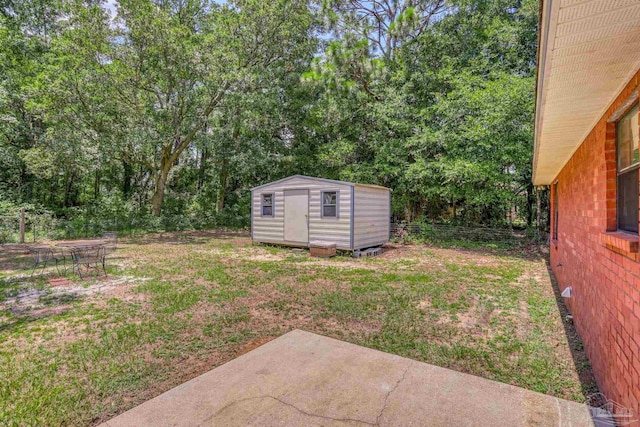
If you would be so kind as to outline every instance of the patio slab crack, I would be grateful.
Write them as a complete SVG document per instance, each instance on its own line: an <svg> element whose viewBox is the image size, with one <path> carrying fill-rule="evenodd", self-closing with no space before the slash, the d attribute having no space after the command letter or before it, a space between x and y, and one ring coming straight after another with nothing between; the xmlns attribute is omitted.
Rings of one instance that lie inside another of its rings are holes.
<svg viewBox="0 0 640 427"><path fill-rule="evenodd" d="M217 411L212 415L203 420L199 425L202 425L210 421L215 418L224 411L234 406L248 401L266 399L274 400L284 405L292 408L302 414L311 417L340 422L352 422L365 425L376 426L378 423L371 423L363 420L351 418L338 418L306 411L289 402L285 401L280 398L270 395L260 395L236 400L226 405Z"/></svg>
<svg viewBox="0 0 640 427"><path fill-rule="evenodd" d="M403 373L401 378L397 381L393 388L387 393L384 400L383 405L377 417L376 416L376 421L375 425L378 426L380 425L380 421L383 414L387 407L388 402L389 398L396 390L405 379L407 374L409 370L412 366L413 362L410 362L405 369Z"/></svg>

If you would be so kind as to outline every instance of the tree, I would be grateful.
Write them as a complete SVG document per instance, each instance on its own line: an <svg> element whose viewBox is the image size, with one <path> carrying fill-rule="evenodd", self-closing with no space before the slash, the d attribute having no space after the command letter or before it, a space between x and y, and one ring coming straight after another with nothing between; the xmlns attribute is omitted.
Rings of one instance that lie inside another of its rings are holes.
<svg viewBox="0 0 640 427"><path fill-rule="evenodd" d="M41 112L30 108L30 96L36 89L35 84L44 64L44 58L49 50L51 40L59 32L58 19L60 12L57 2L49 0L35 0L30 2L6 1L0 7L0 188L5 195L12 195L15 199L22 200L37 196L37 182L30 176L24 158L24 152L37 146L44 136L46 128Z"/></svg>
<svg viewBox="0 0 640 427"><path fill-rule="evenodd" d="M447 10L445 0L386 0L372 1L350 0L325 0L322 4L329 26L338 38L343 38L348 34L367 40L372 47L374 55L381 55L389 60L393 59L394 53L399 46L404 42L412 40L424 33L437 18L443 15Z"/></svg>
<svg viewBox="0 0 640 427"><path fill-rule="evenodd" d="M213 224L249 224L249 187L297 173L381 184L393 188L392 215L401 220L425 218L495 224L504 223L513 209L530 222L535 208L531 176L533 91L536 53L537 0L366 1L334 0L319 2L296 0L219 2L212 0L121 0L112 17L98 0L9 0L0 7L0 192L14 203L33 202L70 218L81 212L122 211L123 218L163 214L162 222L172 218L205 218Z"/></svg>
<svg viewBox="0 0 640 427"><path fill-rule="evenodd" d="M55 104L66 104L64 113L76 116L96 135L105 150L129 163L144 165L151 173L154 185L151 204L154 215L160 215L168 180L173 167L178 164L183 153L194 144L211 122L214 111L219 110L229 95L261 90L266 76L274 69L283 69L295 62L303 49L307 49L312 18L305 2L289 1L264 2L255 0L242 0L220 5L211 1L166 1L160 2L124 0L119 2L114 24L100 7L77 6L67 29L57 44L58 55L63 58L52 70L53 84L58 90Z"/></svg>
<svg viewBox="0 0 640 427"><path fill-rule="evenodd" d="M410 182L428 198L439 195L460 212L462 219L470 222L493 223L505 222L508 210L513 206L526 211L524 216L530 225L533 214L533 188L531 184L531 163L533 144L533 118L535 67L536 1L517 2L496 1L460 4L456 13L444 18L427 34L403 49L401 62L410 70L406 84L419 104L427 106L423 114L425 129L411 144L417 162L410 170Z"/></svg>

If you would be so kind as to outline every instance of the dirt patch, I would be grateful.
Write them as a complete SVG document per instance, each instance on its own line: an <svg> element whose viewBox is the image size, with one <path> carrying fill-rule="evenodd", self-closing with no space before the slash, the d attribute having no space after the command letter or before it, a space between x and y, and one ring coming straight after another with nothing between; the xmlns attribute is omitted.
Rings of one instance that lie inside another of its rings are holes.
<svg viewBox="0 0 640 427"><path fill-rule="evenodd" d="M241 245L251 243L249 231L245 230L230 230L221 229L217 230L206 230L186 231L172 232L150 233L138 236L126 237L122 238L123 243L131 243L141 245L146 245L164 243L179 244L192 243L206 243L209 239L223 240L235 245Z"/></svg>
<svg viewBox="0 0 640 427"><path fill-rule="evenodd" d="M251 351L267 343L276 338L275 336L264 336L253 340L247 343L240 348L236 354L236 358Z"/></svg>
<svg viewBox="0 0 640 427"><path fill-rule="evenodd" d="M13 314L25 315L34 320L46 317L59 315L63 314L67 311L73 306L69 305L63 305L61 306L44 308L32 310L29 310L17 308L13 310Z"/></svg>
<svg viewBox="0 0 640 427"><path fill-rule="evenodd" d="M231 255L231 258L243 260L248 260L260 262L279 261L283 260L287 257L285 255L281 255L271 254L264 251L252 249L253 250L242 250L235 253Z"/></svg>
<svg viewBox="0 0 640 427"><path fill-rule="evenodd" d="M124 276L122 277L108 278L104 277L100 280L94 280L91 282L73 282L67 280L49 288L31 288L29 287L19 290L16 295L6 298L0 305L0 310L7 310L14 314L18 314L22 313L27 309L32 310L41 308L51 304L59 305L65 302L78 300L92 295L109 293L113 291L117 293L119 288L125 285L146 280L143 278L138 278L131 276Z"/></svg>
<svg viewBox="0 0 640 427"><path fill-rule="evenodd" d="M53 278L48 281L51 286L56 287L61 286L65 287L66 286L70 286L71 282L66 278Z"/></svg>
<svg viewBox="0 0 640 427"><path fill-rule="evenodd" d="M32 267L34 262L30 259L29 252L29 248L35 245L31 244L0 244L0 271L8 273L20 270L26 267L30 263Z"/></svg>
<svg viewBox="0 0 640 427"><path fill-rule="evenodd" d="M417 304L417 308L422 310L426 310L430 308L432 304L430 298L427 297L426 299L422 300Z"/></svg>

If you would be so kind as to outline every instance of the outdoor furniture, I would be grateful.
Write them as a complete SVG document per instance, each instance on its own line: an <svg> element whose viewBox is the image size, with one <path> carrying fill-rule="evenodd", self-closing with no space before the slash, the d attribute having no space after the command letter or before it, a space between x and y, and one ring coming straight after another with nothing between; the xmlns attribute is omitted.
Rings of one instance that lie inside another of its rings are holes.
<svg viewBox="0 0 640 427"><path fill-rule="evenodd" d="M102 240L106 241L105 248L105 256L107 256L112 253L114 253L117 249L117 233L115 232L107 232L102 235Z"/></svg>
<svg viewBox="0 0 640 427"><path fill-rule="evenodd" d="M83 240L63 241L56 244L55 247L60 248L72 249L78 247L98 246L102 246L107 245L105 241L101 239L97 240L85 239L87 240Z"/></svg>
<svg viewBox="0 0 640 427"><path fill-rule="evenodd" d="M39 267L42 273L46 267L47 263L54 260L52 251L50 247L40 246L42 247L33 247L29 248L29 252L32 257L34 264L33 270L30 276L32 276Z"/></svg>
<svg viewBox="0 0 640 427"><path fill-rule="evenodd" d="M57 248L48 246L31 247L29 250L34 262L34 266L31 277L39 267L43 273L48 263L53 261L56 267L56 271L60 274L60 262L63 266L63 271L66 271L66 262L65 264L66 257L63 251Z"/></svg>
<svg viewBox="0 0 640 427"><path fill-rule="evenodd" d="M104 243L96 244L94 243L93 245L87 244L76 245L70 249L73 263L73 268L82 279L83 277L82 268L84 268L88 271L94 268L98 274L101 266L106 277L107 276L105 262L105 250L106 246Z"/></svg>
<svg viewBox="0 0 640 427"><path fill-rule="evenodd" d="M63 267L62 271L66 272L66 256L64 250L54 247L50 247L51 255L52 258L55 262L57 272L60 274L60 265L61 263Z"/></svg>
<svg viewBox="0 0 640 427"><path fill-rule="evenodd" d="M72 263L72 272L77 272L80 277L83 278L82 269L84 267L86 271L94 268L98 273L101 265L106 276L106 270L105 255L107 242L103 240L77 240L75 241L68 241L56 244L55 246L64 253L65 250L70 256Z"/></svg>

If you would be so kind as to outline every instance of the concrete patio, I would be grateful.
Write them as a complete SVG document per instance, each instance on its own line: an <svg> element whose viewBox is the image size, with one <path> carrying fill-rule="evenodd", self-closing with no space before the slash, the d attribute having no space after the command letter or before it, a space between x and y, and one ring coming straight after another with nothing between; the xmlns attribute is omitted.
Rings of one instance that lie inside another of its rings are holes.
<svg viewBox="0 0 640 427"><path fill-rule="evenodd" d="M245 426L351 426L366 425L389 426L393 425L416 426L594 426L588 406L474 376L434 366L299 330L295 330L165 393L104 423L103 427L146 426Z"/></svg>

